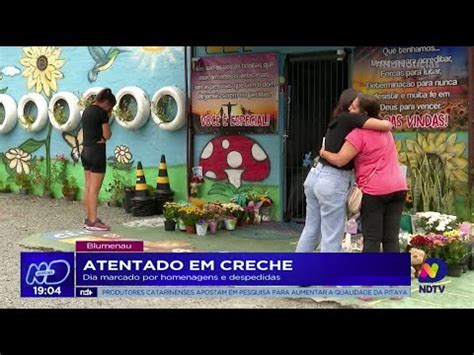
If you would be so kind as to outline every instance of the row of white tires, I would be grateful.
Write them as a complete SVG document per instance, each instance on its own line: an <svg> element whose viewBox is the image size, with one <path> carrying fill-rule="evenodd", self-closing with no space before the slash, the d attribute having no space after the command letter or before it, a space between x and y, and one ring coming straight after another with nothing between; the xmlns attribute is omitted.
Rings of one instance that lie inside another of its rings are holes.
<svg viewBox="0 0 474 355"><path fill-rule="evenodd" d="M46 125L49 119L54 128L60 131L70 132L76 129L80 125L82 113L79 106L79 100L73 93L67 92L58 92L50 99L49 106L46 100L42 95L35 93L30 93L23 96L20 100L17 107L15 100L10 96L5 94L0 94L0 104L4 106L5 116L3 121L0 125L0 134L5 134L13 130L17 122L26 130L32 132L37 132L42 130ZM133 97L137 104L137 111L134 118L129 121L116 119L119 125L132 130L138 129L146 123L151 113L153 121L162 129L170 131L177 130L186 125L186 97L183 91L176 87L164 87L156 92L153 97L151 103L145 92L140 88L133 86L123 88L116 93L117 106L125 96L129 95ZM151 108L151 105L156 105L163 96L171 96L176 103L177 107L176 116L169 122L162 121ZM61 100L65 101L68 107L69 113L66 122L62 124L57 121L54 116L54 106ZM28 104L33 104L36 108L37 113L34 122L29 125L24 119L26 111L25 110ZM103 88L100 87L94 87L85 91L83 95L83 99L88 99L90 96L95 95Z"/></svg>

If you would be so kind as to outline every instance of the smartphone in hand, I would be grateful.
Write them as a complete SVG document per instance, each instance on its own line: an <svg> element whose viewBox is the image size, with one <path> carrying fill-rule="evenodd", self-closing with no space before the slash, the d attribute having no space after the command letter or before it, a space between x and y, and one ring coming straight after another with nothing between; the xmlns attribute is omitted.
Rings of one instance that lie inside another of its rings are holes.
<svg viewBox="0 0 474 355"><path fill-rule="evenodd" d="M324 149L325 151L325 137L323 137L322 140L322 144L321 149Z"/></svg>

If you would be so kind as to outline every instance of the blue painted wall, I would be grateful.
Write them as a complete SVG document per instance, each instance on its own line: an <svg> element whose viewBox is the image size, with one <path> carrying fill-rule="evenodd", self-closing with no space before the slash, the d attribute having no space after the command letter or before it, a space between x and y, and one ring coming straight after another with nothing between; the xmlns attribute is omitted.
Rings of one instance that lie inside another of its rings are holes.
<svg viewBox="0 0 474 355"><path fill-rule="evenodd" d="M165 86L176 86L184 90L186 77L184 66L184 47L119 47L127 52L120 53L110 69L99 73L96 81L91 84L88 80L88 73L96 63L89 52L87 47L61 47L61 53L60 58L66 62L60 70L63 74L64 78L57 80L58 91L69 91L75 93L81 93L93 86L110 87L114 93L126 86L137 86L143 89L151 98L156 91ZM114 122L112 126L113 137L108 143L107 151L108 156L113 154L113 148L118 144L128 144L136 161L141 160L144 166L152 166L157 165L161 154L166 154L168 165L175 165L186 164L186 132L184 128L178 131L166 131L159 129L150 118L146 125L136 132L124 128ZM4 76L0 82L0 89L8 87L6 93L14 98L17 103L24 94L35 91L35 89L27 90L27 79L21 75L25 67L19 63L23 55L23 47L0 47L0 69L9 66L14 66L22 72L14 76ZM5 135L0 135L0 151L5 151L20 144L28 138L43 139L46 133L46 128L37 133L30 133L18 125L13 131ZM51 157L58 153L69 153L70 149L64 141L59 131L53 130ZM102 47L106 52L110 47Z"/></svg>

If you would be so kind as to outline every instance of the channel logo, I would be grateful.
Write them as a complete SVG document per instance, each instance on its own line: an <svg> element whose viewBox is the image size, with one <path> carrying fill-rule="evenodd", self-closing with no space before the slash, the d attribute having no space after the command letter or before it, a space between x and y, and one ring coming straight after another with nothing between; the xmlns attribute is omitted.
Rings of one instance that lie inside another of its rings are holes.
<svg viewBox="0 0 474 355"><path fill-rule="evenodd" d="M38 264L34 263L31 263L28 269L26 276L26 283L29 285L56 285L60 284L65 281L71 272L71 268L70 263L66 260L60 259L49 262L51 263L42 262Z"/></svg>
<svg viewBox="0 0 474 355"><path fill-rule="evenodd" d="M60 252L42 253L36 252L21 252L21 297L74 297L74 253Z"/></svg>
<svg viewBox="0 0 474 355"><path fill-rule="evenodd" d="M419 283L432 283L437 282L443 279L448 273L448 267L444 260L436 258L430 258L425 261L421 267L419 278Z"/></svg>

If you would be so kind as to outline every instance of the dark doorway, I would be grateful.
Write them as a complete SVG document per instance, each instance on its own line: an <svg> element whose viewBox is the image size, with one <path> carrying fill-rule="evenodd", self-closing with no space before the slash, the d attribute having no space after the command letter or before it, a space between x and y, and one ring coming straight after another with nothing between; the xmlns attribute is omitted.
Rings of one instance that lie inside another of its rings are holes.
<svg viewBox="0 0 474 355"><path fill-rule="evenodd" d="M319 154L321 143L326 131L328 122L341 92L348 87L348 66L347 53L342 51L300 55L291 55L287 57L286 68L286 78L288 86L287 94L288 96L285 141L286 161L286 201L284 221L304 222L305 212L306 207L303 186L304 181L311 166L309 162Z"/></svg>

